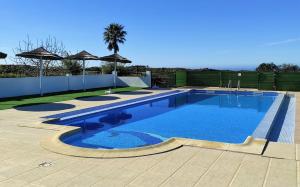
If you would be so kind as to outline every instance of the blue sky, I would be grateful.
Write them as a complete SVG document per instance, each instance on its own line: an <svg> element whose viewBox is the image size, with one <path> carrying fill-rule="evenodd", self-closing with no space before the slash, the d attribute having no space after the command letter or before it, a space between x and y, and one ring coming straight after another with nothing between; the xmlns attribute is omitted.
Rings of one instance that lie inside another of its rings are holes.
<svg viewBox="0 0 300 187"><path fill-rule="evenodd" d="M63 42L67 49L74 53L84 49L98 56L110 54L103 41L102 34L105 26L113 22L122 23L128 32L127 40L125 44L121 46L120 54L132 60L135 65L148 65L152 67L178 67L199 68L203 67L229 69L241 69L253 68L262 62L289 63L300 64L300 0L166 0L116 0L112 1L92 0L87 1L81 0L46 0L42 1L32 0L21 1L17 0L0 0L1 8L0 15L1 19L0 32L0 50L13 56L12 49L18 46L19 41L24 40L28 34L32 40L43 39L50 35ZM101 64L98 62L89 62L89 66ZM10 63L9 57L5 63Z"/></svg>

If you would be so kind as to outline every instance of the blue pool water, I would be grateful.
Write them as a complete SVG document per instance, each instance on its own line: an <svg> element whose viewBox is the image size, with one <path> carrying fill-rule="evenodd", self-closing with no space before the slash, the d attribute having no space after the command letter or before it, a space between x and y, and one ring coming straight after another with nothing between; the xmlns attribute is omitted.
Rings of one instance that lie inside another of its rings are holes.
<svg viewBox="0 0 300 187"><path fill-rule="evenodd" d="M132 105L94 114L56 122L56 124L68 125L81 127L81 132L62 138L63 142L76 146L90 148L119 149L139 147L156 144L173 137L178 137L232 143L242 143L248 136L252 134L272 104L276 97L276 93L271 93L257 94L250 92L236 92L232 93L223 91L211 93L207 93L203 91L189 91L191 92L181 93L163 98Z"/></svg>

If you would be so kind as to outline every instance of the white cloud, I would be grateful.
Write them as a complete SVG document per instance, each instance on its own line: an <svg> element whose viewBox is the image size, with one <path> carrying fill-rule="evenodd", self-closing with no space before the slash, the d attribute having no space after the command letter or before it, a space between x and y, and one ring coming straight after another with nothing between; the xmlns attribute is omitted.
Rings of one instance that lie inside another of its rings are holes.
<svg viewBox="0 0 300 187"><path fill-rule="evenodd" d="M285 44L296 42L300 42L300 38L290 38L292 39L288 39L280 41L275 42L271 42L264 44L267 46L273 46Z"/></svg>

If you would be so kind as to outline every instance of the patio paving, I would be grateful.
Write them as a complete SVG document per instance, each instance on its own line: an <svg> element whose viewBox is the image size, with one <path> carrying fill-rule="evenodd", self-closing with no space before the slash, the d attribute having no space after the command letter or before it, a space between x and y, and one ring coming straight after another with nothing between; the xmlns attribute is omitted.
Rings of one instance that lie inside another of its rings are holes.
<svg viewBox="0 0 300 187"><path fill-rule="evenodd" d="M299 145L287 144L269 143L264 155L258 155L220 150L209 149L190 146L184 146L168 152L148 156L129 158L99 159L93 158L85 158L66 156L47 151L40 146L40 141L45 137L55 133L57 129L45 129L35 128L35 125L42 121L41 117L57 113L63 112L115 102L132 98L143 97L143 94L115 94L119 99L106 101L102 100L89 101L83 100L72 100L61 103L74 105L74 108L57 111L34 111L10 109L0 111L0 186L121 186L216 186L287 186L291 187L296 186L300 186L300 176ZM21 127L26 124L32 124L32 127ZM150 91L154 93L164 92L155 90L157 91ZM296 129L300 127L296 122ZM295 135L295 139L299 136Z"/></svg>
<svg viewBox="0 0 300 187"><path fill-rule="evenodd" d="M296 93L294 93L296 97L296 112L295 119L296 117L295 121L296 119L295 134L295 143L300 144L300 93L298 92Z"/></svg>

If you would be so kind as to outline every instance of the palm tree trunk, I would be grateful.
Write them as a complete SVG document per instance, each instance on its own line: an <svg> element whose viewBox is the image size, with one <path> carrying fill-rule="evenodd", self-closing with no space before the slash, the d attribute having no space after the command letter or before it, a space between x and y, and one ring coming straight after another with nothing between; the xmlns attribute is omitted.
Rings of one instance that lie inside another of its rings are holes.
<svg viewBox="0 0 300 187"><path fill-rule="evenodd" d="M115 58L114 67L114 86L116 89L116 82L117 74L116 69L116 65L117 63Z"/></svg>

